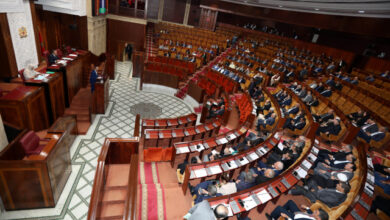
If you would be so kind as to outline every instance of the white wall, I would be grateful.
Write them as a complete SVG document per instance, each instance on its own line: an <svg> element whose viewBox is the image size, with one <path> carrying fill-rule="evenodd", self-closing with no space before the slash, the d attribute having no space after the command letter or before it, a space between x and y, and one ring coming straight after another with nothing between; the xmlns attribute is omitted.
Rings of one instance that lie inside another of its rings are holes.
<svg viewBox="0 0 390 220"><path fill-rule="evenodd" d="M62 13L75 15L82 16L86 16L87 14L86 10L87 6L87 0L39 0L34 4L40 4L42 5L44 10Z"/></svg>
<svg viewBox="0 0 390 220"><path fill-rule="evenodd" d="M21 5L19 8L22 12L8 12L7 17L10 30L11 37L16 59L17 67L19 71L24 68L29 64L38 65L38 60L35 39L31 13L30 4L28 0L23 0ZM24 27L27 29L27 37L21 38L19 35L19 28Z"/></svg>

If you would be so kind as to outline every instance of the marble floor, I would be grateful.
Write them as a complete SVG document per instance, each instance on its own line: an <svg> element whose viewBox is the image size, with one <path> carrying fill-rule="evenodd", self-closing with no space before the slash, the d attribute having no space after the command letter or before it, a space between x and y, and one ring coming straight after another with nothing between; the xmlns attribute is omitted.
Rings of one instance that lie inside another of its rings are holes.
<svg viewBox="0 0 390 220"><path fill-rule="evenodd" d="M72 173L58 202L55 208L40 209L4 212L0 213L0 219L70 219L75 220L87 218L88 209L93 183L98 156L105 138L128 138L132 136L134 128L135 117L134 110L141 105L159 106L152 113L158 118L178 117L193 112L192 103L187 103L176 97L164 94L156 90L139 91L139 78L132 78L131 67L131 62L117 62L115 67L116 71L115 76L115 80L110 81L110 101L105 115L97 115L88 131L86 135L78 136L73 144L71 148L72 168Z"/></svg>

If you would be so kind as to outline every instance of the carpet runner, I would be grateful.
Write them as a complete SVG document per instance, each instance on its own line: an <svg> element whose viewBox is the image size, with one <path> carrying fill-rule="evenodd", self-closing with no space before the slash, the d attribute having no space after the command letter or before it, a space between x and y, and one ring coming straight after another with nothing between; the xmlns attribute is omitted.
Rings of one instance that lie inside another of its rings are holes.
<svg viewBox="0 0 390 220"><path fill-rule="evenodd" d="M166 207L164 197L164 190L162 185L159 180L158 169L156 163L152 162L140 162L139 167L139 172L138 181L140 192L139 201L139 205L138 220L145 220L149 219L158 220L163 220L167 219L166 214Z"/></svg>

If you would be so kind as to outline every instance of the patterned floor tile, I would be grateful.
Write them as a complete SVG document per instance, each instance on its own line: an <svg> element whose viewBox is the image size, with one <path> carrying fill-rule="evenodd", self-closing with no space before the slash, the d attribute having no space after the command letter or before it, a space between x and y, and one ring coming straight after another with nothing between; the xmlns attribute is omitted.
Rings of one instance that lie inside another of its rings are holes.
<svg viewBox="0 0 390 220"><path fill-rule="evenodd" d="M117 62L115 66L116 70L116 79L110 82L110 101L113 105L111 112L106 116L100 117L97 125L91 137L84 139L82 138L73 156L72 161L73 164L79 164L84 165L80 176L75 182L70 194L68 195L66 204L59 216L47 216L43 210L40 219L70 219L75 220L86 219L88 211L88 207L97 163L97 159L104 141L105 137L116 138L128 138L132 136L134 128L135 116L131 112L130 107L142 103L152 103L162 108L162 113L157 117L161 118L176 117L191 113L191 109L188 105L178 98L162 94L137 90L138 78L130 78L131 62ZM25 214L24 219L34 219Z"/></svg>

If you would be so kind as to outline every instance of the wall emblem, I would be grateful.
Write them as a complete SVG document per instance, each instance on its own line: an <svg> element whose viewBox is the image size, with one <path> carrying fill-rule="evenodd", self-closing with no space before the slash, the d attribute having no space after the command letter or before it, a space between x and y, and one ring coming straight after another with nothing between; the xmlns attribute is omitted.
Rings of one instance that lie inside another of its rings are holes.
<svg viewBox="0 0 390 220"><path fill-rule="evenodd" d="M24 27L20 27L18 30L20 38L24 38L27 37L27 31L26 27L22 26Z"/></svg>

